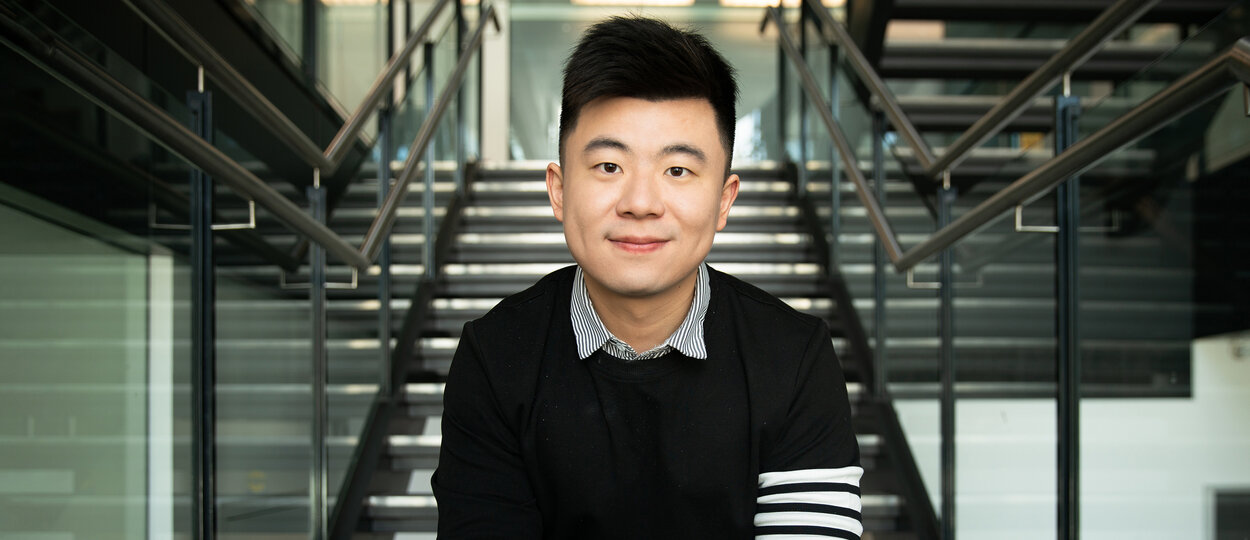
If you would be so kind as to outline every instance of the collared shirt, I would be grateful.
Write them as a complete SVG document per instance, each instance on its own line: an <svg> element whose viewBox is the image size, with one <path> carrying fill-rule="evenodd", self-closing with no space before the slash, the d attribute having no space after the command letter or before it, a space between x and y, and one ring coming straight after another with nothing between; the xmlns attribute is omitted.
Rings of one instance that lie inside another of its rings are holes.
<svg viewBox="0 0 1250 540"><path fill-rule="evenodd" d="M703 325L710 297L710 289L706 263L701 263L698 270L693 301L683 322L665 342L643 353L638 353L629 345L612 334L597 315L587 291L581 267L577 266L570 305L572 324L577 344L579 358L584 360L600 349L620 359L628 361L658 358L675 349L690 358L707 359L707 353Z"/></svg>

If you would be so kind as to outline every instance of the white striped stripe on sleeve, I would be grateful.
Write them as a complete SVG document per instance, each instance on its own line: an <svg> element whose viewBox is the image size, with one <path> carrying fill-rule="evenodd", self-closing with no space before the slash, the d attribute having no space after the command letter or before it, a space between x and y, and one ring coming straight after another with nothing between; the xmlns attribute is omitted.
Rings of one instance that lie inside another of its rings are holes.
<svg viewBox="0 0 1250 540"><path fill-rule="evenodd" d="M810 469L791 471L760 473L757 500L757 508L754 521L756 538L772 540L808 538L838 538L858 540L863 533L861 501L859 483L864 471L860 466L832 469Z"/></svg>

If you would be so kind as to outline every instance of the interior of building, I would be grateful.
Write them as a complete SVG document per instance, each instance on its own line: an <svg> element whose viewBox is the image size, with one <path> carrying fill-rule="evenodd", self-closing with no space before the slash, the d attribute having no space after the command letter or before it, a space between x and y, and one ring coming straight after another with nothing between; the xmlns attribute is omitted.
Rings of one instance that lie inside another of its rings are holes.
<svg viewBox="0 0 1250 540"><path fill-rule="evenodd" d="M0 0L0 539L434 539L438 514L429 479L438 462L443 385L464 324L573 259L547 199L544 168L557 159L562 65L583 30L611 14L638 13L697 29L736 67L741 88L732 163L742 192L706 261L826 321L848 386L863 466L863 539L1250 539L1250 143L1250 0L736 0Z"/></svg>

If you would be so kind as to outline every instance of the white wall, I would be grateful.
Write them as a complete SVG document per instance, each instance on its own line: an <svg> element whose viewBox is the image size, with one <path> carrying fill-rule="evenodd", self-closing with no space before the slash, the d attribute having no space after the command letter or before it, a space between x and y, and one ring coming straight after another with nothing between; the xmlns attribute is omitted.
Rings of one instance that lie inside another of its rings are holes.
<svg viewBox="0 0 1250 540"><path fill-rule="evenodd" d="M1088 540L1213 539L1213 492L1218 489L1250 488L1250 353L1250 334L1200 339L1193 344L1193 397L1184 399L1085 399L1081 408L1081 535ZM961 540L1055 538L1055 405L1053 400L964 400L957 404L956 521L957 535ZM938 408L933 401L898 401L897 410L936 508L939 503Z"/></svg>

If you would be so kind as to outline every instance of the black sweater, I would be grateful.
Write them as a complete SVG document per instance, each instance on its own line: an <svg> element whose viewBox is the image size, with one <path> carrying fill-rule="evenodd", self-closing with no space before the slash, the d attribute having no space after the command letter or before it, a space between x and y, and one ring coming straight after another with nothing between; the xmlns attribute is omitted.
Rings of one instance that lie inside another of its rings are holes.
<svg viewBox="0 0 1250 540"><path fill-rule="evenodd" d="M795 311L775 298L726 274L710 270L711 297L704 328L709 358L698 361L674 352L660 358L626 363L601 351L579 361L569 313L574 267L549 274L528 290L507 298L482 318L466 324L449 373L445 397L440 462L432 482L438 503L440 538L751 538L761 473L858 466L858 449L851 424L846 387L824 322Z"/></svg>

